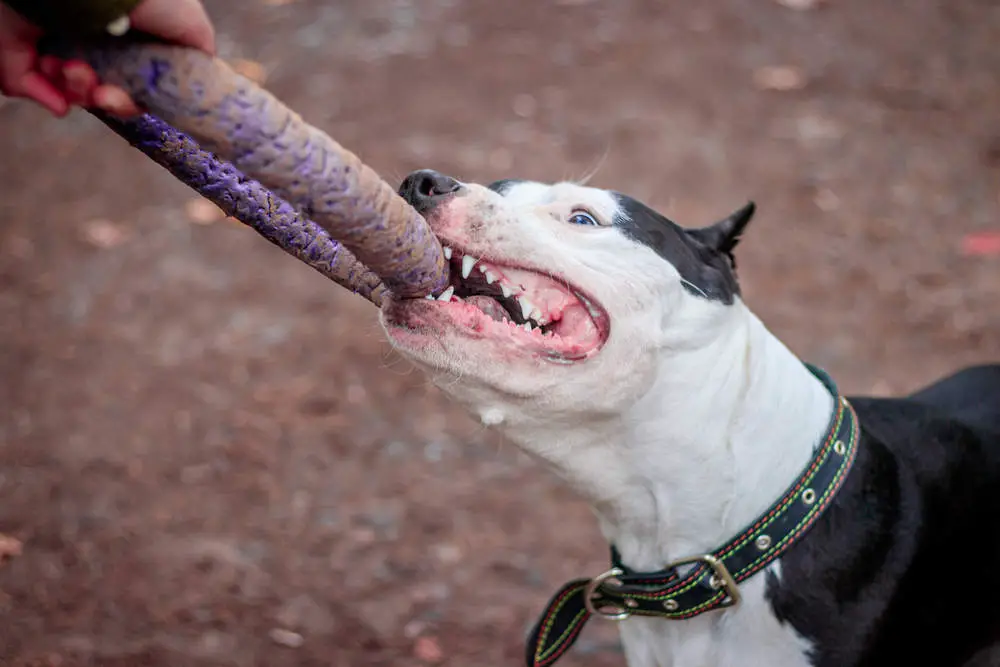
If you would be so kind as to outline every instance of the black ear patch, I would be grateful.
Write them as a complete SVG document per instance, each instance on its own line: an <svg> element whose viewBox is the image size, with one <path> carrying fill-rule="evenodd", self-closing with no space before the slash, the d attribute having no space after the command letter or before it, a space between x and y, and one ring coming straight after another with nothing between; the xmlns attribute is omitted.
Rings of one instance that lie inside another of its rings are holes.
<svg viewBox="0 0 1000 667"><path fill-rule="evenodd" d="M681 277L684 288L693 295L730 305L741 292L735 274L735 263L732 252L755 211L755 205L751 202L724 219L710 226L698 229L685 229L635 199L616 192L615 196L624 215L614 224L631 239L650 248L675 267Z"/></svg>
<svg viewBox="0 0 1000 667"><path fill-rule="evenodd" d="M707 227L697 229L687 230L687 233L703 245L722 254L727 255L735 269L736 263L733 251L741 239L744 230L753 217L756 209L755 203L751 201L725 218Z"/></svg>

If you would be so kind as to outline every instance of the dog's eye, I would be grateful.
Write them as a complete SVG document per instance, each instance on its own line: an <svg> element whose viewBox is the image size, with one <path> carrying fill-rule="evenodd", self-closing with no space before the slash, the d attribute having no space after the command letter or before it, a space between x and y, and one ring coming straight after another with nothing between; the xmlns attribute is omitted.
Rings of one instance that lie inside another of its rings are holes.
<svg viewBox="0 0 1000 667"><path fill-rule="evenodd" d="M595 218L590 214L584 211L574 211L569 218L569 222L573 224L597 226L599 224Z"/></svg>

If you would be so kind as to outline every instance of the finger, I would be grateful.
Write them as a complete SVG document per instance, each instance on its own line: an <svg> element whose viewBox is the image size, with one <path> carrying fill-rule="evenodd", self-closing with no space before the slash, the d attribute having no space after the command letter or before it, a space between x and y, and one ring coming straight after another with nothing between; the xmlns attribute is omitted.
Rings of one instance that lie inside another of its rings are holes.
<svg viewBox="0 0 1000 667"><path fill-rule="evenodd" d="M74 61L65 64L62 69L63 77L65 82L64 91L70 103L88 106L92 103L93 94L99 83L97 75L88 64L80 61Z"/></svg>
<svg viewBox="0 0 1000 667"><path fill-rule="evenodd" d="M16 43L0 50L0 88L6 95L31 99L45 107L55 115L62 116L67 112L68 106L65 99L55 86L34 69L36 57L34 50L30 45Z"/></svg>
<svg viewBox="0 0 1000 667"><path fill-rule="evenodd" d="M62 78L62 60L55 56L47 55L41 57L38 62L38 70L44 76L55 84Z"/></svg>
<svg viewBox="0 0 1000 667"><path fill-rule="evenodd" d="M62 117L66 115L69 109L69 103L60 91L47 79L37 72L30 72L22 76L18 86L20 93L15 93L37 102L58 117Z"/></svg>
<svg viewBox="0 0 1000 667"><path fill-rule="evenodd" d="M136 29L151 33L168 41L202 50L214 56L215 50L215 35L213 26L202 4L197 0L145 0L130 16L131 23Z"/></svg>
<svg viewBox="0 0 1000 667"><path fill-rule="evenodd" d="M117 86L107 85L101 85L96 88L93 94L94 105L99 108L111 114L122 117L128 117L138 115L142 113L142 111L125 91Z"/></svg>

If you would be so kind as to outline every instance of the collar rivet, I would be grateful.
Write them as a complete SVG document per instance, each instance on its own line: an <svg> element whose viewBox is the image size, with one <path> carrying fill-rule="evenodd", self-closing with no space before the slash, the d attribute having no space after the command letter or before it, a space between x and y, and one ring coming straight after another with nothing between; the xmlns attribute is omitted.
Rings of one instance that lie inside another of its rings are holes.
<svg viewBox="0 0 1000 667"><path fill-rule="evenodd" d="M672 599L667 600L663 601L662 605L664 609L671 612L675 611L679 608L679 604L676 600Z"/></svg>
<svg viewBox="0 0 1000 667"><path fill-rule="evenodd" d="M810 488L805 490L802 494L802 501L807 505L812 505L816 500L816 491Z"/></svg>
<svg viewBox="0 0 1000 667"><path fill-rule="evenodd" d="M772 543L772 538L768 535L760 535L755 541L755 545L758 549L762 551L768 549Z"/></svg>
<svg viewBox="0 0 1000 667"><path fill-rule="evenodd" d="M837 440L835 443L833 448L835 453L841 456L845 454L846 450L846 446L843 440Z"/></svg>

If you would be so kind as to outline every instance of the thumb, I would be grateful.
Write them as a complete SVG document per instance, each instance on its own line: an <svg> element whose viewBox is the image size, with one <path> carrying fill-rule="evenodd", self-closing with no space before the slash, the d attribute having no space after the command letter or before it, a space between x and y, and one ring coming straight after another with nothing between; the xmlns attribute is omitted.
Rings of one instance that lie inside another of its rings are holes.
<svg viewBox="0 0 1000 667"><path fill-rule="evenodd" d="M211 22L201 3L197 0L144 0L130 15L130 22L134 28L178 44L192 47L215 55L215 32Z"/></svg>

